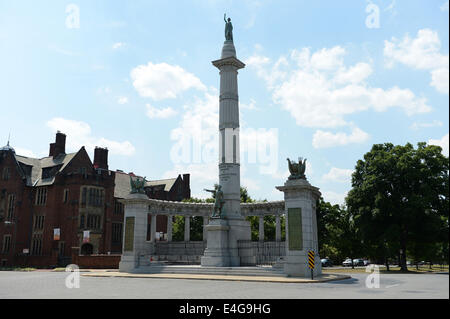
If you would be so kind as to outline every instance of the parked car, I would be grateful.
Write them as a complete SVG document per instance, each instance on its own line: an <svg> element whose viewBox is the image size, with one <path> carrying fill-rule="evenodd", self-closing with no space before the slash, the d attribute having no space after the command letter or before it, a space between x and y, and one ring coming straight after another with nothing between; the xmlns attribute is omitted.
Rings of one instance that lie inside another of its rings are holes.
<svg viewBox="0 0 450 319"><path fill-rule="evenodd" d="M348 258L341 264L345 267L351 267L352 265L352 260L349 258Z"/></svg>
<svg viewBox="0 0 450 319"><path fill-rule="evenodd" d="M364 266L364 260L362 259L353 259L353 262L354 266Z"/></svg>
<svg viewBox="0 0 450 319"><path fill-rule="evenodd" d="M364 259L363 262L364 262L364 266L368 266L370 264L369 260Z"/></svg>
<svg viewBox="0 0 450 319"><path fill-rule="evenodd" d="M329 267L333 266L333 264L331 260L327 258L323 258L325 259L321 259L322 268L323 267Z"/></svg>

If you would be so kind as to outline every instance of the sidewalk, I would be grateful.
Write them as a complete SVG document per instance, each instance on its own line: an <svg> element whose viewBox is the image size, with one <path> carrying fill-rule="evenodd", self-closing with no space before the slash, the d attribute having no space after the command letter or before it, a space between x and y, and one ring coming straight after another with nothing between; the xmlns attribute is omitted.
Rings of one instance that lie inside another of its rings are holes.
<svg viewBox="0 0 450 319"><path fill-rule="evenodd" d="M82 276L91 277L114 277L137 278L142 278L177 279L204 280L240 281L261 282L288 283L319 283L339 280L350 279L352 276L333 274L324 274L321 276L312 280L308 278L280 277L256 276L244 276L201 274L147 274L125 273L108 270L83 270Z"/></svg>

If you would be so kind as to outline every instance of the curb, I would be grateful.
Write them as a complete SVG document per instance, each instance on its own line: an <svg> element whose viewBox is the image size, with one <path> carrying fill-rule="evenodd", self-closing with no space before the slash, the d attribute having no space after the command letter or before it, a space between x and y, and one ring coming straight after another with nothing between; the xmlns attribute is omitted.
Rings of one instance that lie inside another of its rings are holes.
<svg viewBox="0 0 450 319"><path fill-rule="evenodd" d="M82 274L81 276L90 277L106 277L129 278L165 279L179 279L202 280L211 280L234 281L259 282L284 283L318 283L350 279L352 276L344 275L329 275L321 276L321 278L314 280L301 278L287 277L277 277L255 276L244 276L222 275L213 275L191 274L138 274L130 273L108 272L91 272Z"/></svg>

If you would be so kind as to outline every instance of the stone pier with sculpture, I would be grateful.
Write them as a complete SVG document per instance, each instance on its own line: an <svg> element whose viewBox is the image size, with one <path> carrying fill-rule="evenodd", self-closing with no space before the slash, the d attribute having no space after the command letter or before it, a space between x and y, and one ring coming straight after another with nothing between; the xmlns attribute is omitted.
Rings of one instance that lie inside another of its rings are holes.
<svg viewBox="0 0 450 319"><path fill-rule="evenodd" d="M238 81L237 83L238 70L243 69L246 65L237 58L233 38L233 30L231 19L225 17L225 38L220 59L211 62L219 70L220 78L219 119L219 165L218 187L213 190L204 189L214 194L215 203L193 203L177 202L149 199L144 192L145 179L130 179L131 191L127 197L121 200L125 208L124 220L123 251L119 267L119 272L142 273L172 273L227 274L273 276L309 277L312 271L308 266L308 251L315 251L314 277L320 276L322 271L318 248L316 209L316 203L320 196L319 189L311 185L305 177L306 159L299 158L298 163L287 158L290 175L284 185L275 188L284 193L284 201L245 203L240 203L239 114ZM172 242L172 226L173 216L184 216L185 222L184 242ZM203 220L203 241L190 241L190 219L195 216L201 216ZM264 242L264 216L275 216L276 226L275 241ZM156 240L156 218L159 214L166 216L168 221L165 241ZM251 241L251 228L246 216L259 216L259 241ZM281 218L285 218L285 240L282 241ZM148 227L151 233L148 239Z"/></svg>

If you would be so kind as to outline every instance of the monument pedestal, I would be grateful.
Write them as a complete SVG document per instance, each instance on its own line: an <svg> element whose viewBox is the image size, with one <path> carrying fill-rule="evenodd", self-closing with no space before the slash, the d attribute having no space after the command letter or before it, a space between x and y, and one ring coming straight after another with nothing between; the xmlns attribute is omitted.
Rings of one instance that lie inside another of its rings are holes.
<svg viewBox="0 0 450 319"><path fill-rule="evenodd" d="M204 254L201 258L201 265L204 266L227 267L230 266L230 256L228 248L228 233L230 228L227 221L223 219L211 219L208 225L204 226L206 230L207 236L207 247L204 252Z"/></svg>
<svg viewBox="0 0 450 319"><path fill-rule="evenodd" d="M119 272L130 272L140 266L139 263L140 257L149 253L149 247L146 243L147 225L148 201L148 197L144 194L131 194L125 199L120 201L125 205L123 241L123 249L121 259L119 265Z"/></svg>
<svg viewBox="0 0 450 319"><path fill-rule="evenodd" d="M299 277L311 277L311 270L308 266L308 252L312 250L315 254L315 267L313 271L314 276L321 275L322 271L320 258L318 252L317 224L316 211L316 203L320 196L318 188L311 186L309 182L305 179L295 179L287 181L283 186L275 187L279 190L284 192L285 202L286 224L286 256L284 266L284 271L288 276Z"/></svg>

